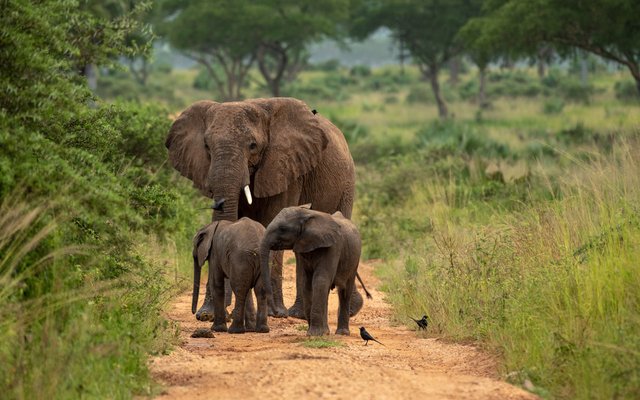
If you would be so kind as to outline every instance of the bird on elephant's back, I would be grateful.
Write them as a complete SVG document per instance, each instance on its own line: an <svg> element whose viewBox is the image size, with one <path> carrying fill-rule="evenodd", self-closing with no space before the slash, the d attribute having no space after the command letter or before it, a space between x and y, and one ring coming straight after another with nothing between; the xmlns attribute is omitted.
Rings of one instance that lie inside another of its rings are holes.
<svg viewBox="0 0 640 400"><path fill-rule="evenodd" d="M291 98L270 98L221 103L206 100L196 102L182 112L172 125L165 143L171 163L183 176L187 177L202 194L217 201L225 198L224 207L214 212L213 220L236 220L242 217L248 217L259 222L266 227L281 209L290 206L312 203L315 210L331 213L339 211L347 218L351 217L355 191L355 167L344 136L339 129L319 113L315 113L302 101ZM304 318L298 279L296 301L288 311L284 306L282 295L282 251L272 253L273 272L270 279L274 290L273 301L270 305L270 314L279 317L292 316ZM205 303L196 315L200 319L209 319L213 316L210 292L206 290ZM363 304L362 296L354 289L353 302Z"/></svg>

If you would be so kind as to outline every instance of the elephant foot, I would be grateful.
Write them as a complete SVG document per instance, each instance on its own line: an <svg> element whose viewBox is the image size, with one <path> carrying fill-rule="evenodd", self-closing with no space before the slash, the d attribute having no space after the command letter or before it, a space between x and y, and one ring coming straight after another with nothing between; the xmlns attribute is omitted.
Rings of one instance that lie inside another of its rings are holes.
<svg viewBox="0 0 640 400"><path fill-rule="evenodd" d="M205 302L201 308L197 311L196 315L196 319L200 321L213 321L214 317L213 307L209 305Z"/></svg>
<svg viewBox="0 0 640 400"><path fill-rule="evenodd" d="M239 324L233 324L229 327L228 332L230 334L242 334L246 332L245 328L243 325Z"/></svg>
<svg viewBox="0 0 640 400"><path fill-rule="evenodd" d="M256 328L255 324L247 323L245 320L245 328L247 332L256 332Z"/></svg>
<svg viewBox="0 0 640 400"><path fill-rule="evenodd" d="M213 331L218 332L227 332L227 328L226 323L224 324L214 325L212 328Z"/></svg>
<svg viewBox="0 0 640 400"><path fill-rule="evenodd" d="M288 313L290 317L300 319L306 320L305 314L301 303L296 302L290 309L289 307Z"/></svg>
<svg viewBox="0 0 640 400"><path fill-rule="evenodd" d="M349 336L350 334L350 332L348 328L340 328L336 330L335 334L338 335L342 335Z"/></svg>
<svg viewBox="0 0 640 400"><path fill-rule="evenodd" d="M282 305L278 305L280 306L271 307L270 305L268 315L277 318L286 318L288 315L287 309Z"/></svg>
<svg viewBox="0 0 640 400"><path fill-rule="evenodd" d="M268 333L270 331L268 326L266 325L261 325L257 326L255 331L258 333Z"/></svg>
<svg viewBox="0 0 640 400"><path fill-rule="evenodd" d="M307 336L319 336L328 335L330 331L326 328L322 327L315 327L311 326L307 331Z"/></svg>

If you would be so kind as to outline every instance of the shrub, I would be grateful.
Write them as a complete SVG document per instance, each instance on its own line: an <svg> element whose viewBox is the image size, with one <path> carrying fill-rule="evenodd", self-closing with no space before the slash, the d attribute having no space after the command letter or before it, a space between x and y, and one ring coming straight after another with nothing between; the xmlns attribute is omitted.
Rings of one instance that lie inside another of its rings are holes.
<svg viewBox="0 0 640 400"><path fill-rule="evenodd" d="M335 59L330 59L313 65L312 64L312 69L314 69L327 72L333 72L339 70L339 69L341 65L339 60Z"/></svg>
<svg viewBox="0 0 640 400"><path fill-rule="evenodd" d="M572 78L568 78L561 80L558 87L558 91L566 100L570 101L588 103L590 102L590 98L594 93L594 87L590 84L585 84L581 83L578 79Z"/></svg>
<svg viewBox="0 0 640 400"><path fill-rule="evenodd" d="M435 100L432 90L424 84L422 85L413 85L410 89L408 94L406 97L406 102L411 104L418 103L427 103L425 104L433 103Z"/></svg>
<svg viewBox="0 0 640 400"><path fill-rule="evenodd" d="M563 100L558 98L551 98L546 100L545 100L543 104L543 113L548 115L557 114L561 113L563 110L565 105Z"/></svg>
<svg viewBox="0 0 640 400"><path fill-rule="evenodd" d="M638 92L638 88L634 81L626 80L621 81L616 81L614 85L614 89L615 97L620 101L632 103L636 102L640 102L640 93Z"/></svg>
<svg viewBox="0 0 640 400"><path fill-rule="evenodd" d="M468 156L480 154L486 157L491 157L506 158L511 154L508 146L482 136L479 132L470 125L457 123L448 121L443 122L439 121L421 128L416 134L416 140L420 146L430 151L434 157L442 157L446 155L461 154Z"/></svg>
<svg viewBox="0 0 640 400"><path fill-rule="evenodd" d="M367 77L371 76L372 72L370 67L365 65L355 65L357 66L353 66L350 70L350 75L356 77L361 77L359 78Z"/></svg>

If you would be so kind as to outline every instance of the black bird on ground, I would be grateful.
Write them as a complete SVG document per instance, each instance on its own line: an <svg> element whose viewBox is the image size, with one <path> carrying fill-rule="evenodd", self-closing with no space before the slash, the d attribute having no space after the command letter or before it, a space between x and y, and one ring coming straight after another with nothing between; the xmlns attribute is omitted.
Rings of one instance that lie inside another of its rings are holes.
<svg viewBox="0 0 640 400"><path fill-rule="evenodd" d="M368 343L369 340L374 341L384 346L383 344L374 338L368 333L364 327L360 327L360 334L362 339L365 340L365 347Z"/></svg>
<svg viewBox="0 0 640 400"><path fill-rule="evenodd" d="M428 317L427 315L423 315L422 319L418 320L411 317L410 318L415 321L419 328L419 329L424 330L426 330L428 326Z"/></svg>

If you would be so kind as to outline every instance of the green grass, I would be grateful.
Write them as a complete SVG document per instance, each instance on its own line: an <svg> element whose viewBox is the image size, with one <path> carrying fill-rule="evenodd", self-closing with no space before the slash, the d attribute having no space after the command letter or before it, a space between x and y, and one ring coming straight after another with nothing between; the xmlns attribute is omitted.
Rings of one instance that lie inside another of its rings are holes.
<svg viewBox="0 0 640 400"><path fill-rule="evenodd" d="M326 348L343 347L344 345L342 342L322 337L314 337L312 338L307 338L302 341L302 346L304 347L318 349Z"/></svg>

